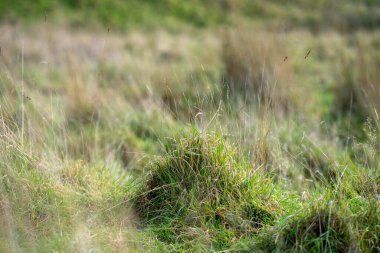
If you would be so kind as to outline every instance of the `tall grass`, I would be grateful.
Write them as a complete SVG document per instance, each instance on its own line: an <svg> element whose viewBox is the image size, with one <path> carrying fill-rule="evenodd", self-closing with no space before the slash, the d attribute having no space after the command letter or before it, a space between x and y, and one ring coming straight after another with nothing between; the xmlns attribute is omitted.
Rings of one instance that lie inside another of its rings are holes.
<svg viewBox="0 0 380 253"><path fill-rule="evenodd" d="M224 35L223 54L223 60L225 68L224 79L226 83L224 88L228 97L241 99L245 103L257 103L261 107L265 109L273 109L285 113L296 109L300 102L300 97L302 93L302 86L297 85L291 63L287 62L288 54L285 37L264 32L243 29L241 30L226 30Z"/></svg>
<svg viewBox="0 0 380 253"><path fill-rule="evenodd" d="M373 38L360 34L355 39L355 52L354 56L342 56L342 67L341 78L338 83L339 86L336 89L336 97L338 108L342 111L350 112L360 114L365 117L374 117L377 121L379 117L378 113L379 109L379 105L378 100L380 87L379 82L377 67L379 64L378 45L378 41L375 37Z"/></svg>
<svg viewBox="0 0 380 253"><path fill-rule="evenodd" d="M0 26L3 33L0 78L0 211L0 250L12 252L80 252L179 251L192 252L227 251L256 252L375 252L379 251L379 168L380 164L377 74L377 35L362 31L351 36L332 32L328 34L314 34L303 31L280 33L275 28L256 31L242 29L221 31L210 30L158 31L150 33L139 31L124 34L54 29L47 25L26 29L21 37L17 33L21 27ZM348 61L337 74L334 67L342 58ZM234 12L241 5L232 1L224 7ZM23 40L23 72L16 56L21 50ZM347 60L338 48L353 57Z"/></svg>

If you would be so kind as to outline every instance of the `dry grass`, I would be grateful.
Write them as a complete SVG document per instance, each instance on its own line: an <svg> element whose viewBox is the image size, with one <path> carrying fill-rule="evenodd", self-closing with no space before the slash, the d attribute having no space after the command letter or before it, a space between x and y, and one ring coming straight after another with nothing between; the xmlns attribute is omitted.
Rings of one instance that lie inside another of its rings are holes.
<svg viewBox="0 0 380 253"><path fill-rule="evenodd" d="M232 97L241 97L245 102L251 103L257 100L258 104L266 108L273 108L278 111L287 112L297 107L298 103L300 88L293 77L294 73L288 58L288 52L285 37L261 31L255 31L242 29L240 30L226 30L224 34L223 55L223 60L225 67L225 77L227 93L231 93Z"/></svg>
<svg viewBox="0 0 380 253"><path fill-rule="evenodd" d="M363 94L361 97L361 103L368 109L369 115L373 116L377 120L379 120L380 106L380 73L378 69L380 65L380 39L367 39L370 41L359 41L358 48L358 63L359 82L361 85L361 91Z"/></svg>
<svg viewBox="0 0 380 253"><path fill-rule="evenodd" d="M341 129L333 128L342 118L321 121L329 116L319 107L331 105L329 85L335 85L333 68L337 47L360 52L353 67L360 73L351 80L362 86L357 90L358 104L369 102L377 106L375 87L378 61L371 58L377 43L365 40L358 46L347 47L347 37L336 33L315 35L304 31L293 31L285 34L274 30L259 30L253 33L246 29L228 30L220 37L218 31L131 31L124 34L83 31L42 25L29 28L0 26L2 49L0 79L1 102L0 115L0 223L4 228L0 240L10 242L4 250L48 252L53 250L81 252L94 251L118 252L133 251L212 251L220 250L255 251L264 240L278 250L294 250L324 251L330 245L335 251L348 250L348 245L366 251L377 250L378 244L379 140L375 115L368 125L367 138L355 147L340 140ZM323 208L310 211L310 203L320 204ZM316 114L304 108L315 102ZM284 248L279 247L277 238L284 239ZM332 38L339 43L330 48ZM304 111L304 118L298 115L297 111ZM228 97L221 97L223 88ZM222 76L228 86L223 87ZM131 209L132 201L137 215ZM333 202L331 213L328 205ZM136 230L136 222L142 229Z"/></svg>
<svg viewBox="0 0 380 253"><path fill-rule="evenodd" d="M336 104L338 109L342 112L352 112L360 115L363 117L371 117L376 120L378 120L380 107L379 101L380 91L380 77L378 67L380 64L379 45L379 41L376 36L372 37L368 36L368 34L360 33L350 40L354 40L355 52L353 55L342 54L340 63L341 67L341 71L335 88Z"/></svg>

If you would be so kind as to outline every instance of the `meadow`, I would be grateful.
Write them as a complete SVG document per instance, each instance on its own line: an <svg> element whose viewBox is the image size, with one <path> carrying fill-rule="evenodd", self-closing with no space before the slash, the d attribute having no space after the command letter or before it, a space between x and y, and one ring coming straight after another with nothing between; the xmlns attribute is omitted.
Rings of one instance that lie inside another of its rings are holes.
<svg viewBox="0 0 380 253"><path fill-rule="evenodd" d="M320 1L204 0L185 1L57 0L2 0L0 4L0 252L380 252L380 2L373 0Z"/></svg>

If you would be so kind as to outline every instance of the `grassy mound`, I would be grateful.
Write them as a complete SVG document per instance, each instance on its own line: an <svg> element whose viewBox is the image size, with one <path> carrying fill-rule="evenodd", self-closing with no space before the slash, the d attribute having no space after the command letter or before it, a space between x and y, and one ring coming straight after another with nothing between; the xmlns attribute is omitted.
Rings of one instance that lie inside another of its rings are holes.
<svg viewBox="0 0 380 253"><path fill-rule="evenodd" d="M152 224L165 224L160 233L159 237L165 241L182 241L184 236L194 239L200 236L200 234L189 233L186 229L197 228L203 233L207 233L208 241L217 248L225 248L235 238L241 237L244 233L253 233L267 224L271 224L280 210L277 203L269 196L273 190L273 185L270 180L256 174L250 175L241 164L234 157L234 148L228 146L220 136L204 136L195 133L192 137L175 141L167 147L167 151L162 160L154 163L150 172L142 187L135 204L138 213L147 225Z"/></svg>
<svg viewBox="0 0 380 253"><path fill-rule="evenodd" d="M295 221L284 231L285 238L283 248L291 251L310 252L349 252L351 245L351 239L350 228L346 221L342 217L339 213L328 209L323 209L321 210L315 210L306 216Z"/></svg>

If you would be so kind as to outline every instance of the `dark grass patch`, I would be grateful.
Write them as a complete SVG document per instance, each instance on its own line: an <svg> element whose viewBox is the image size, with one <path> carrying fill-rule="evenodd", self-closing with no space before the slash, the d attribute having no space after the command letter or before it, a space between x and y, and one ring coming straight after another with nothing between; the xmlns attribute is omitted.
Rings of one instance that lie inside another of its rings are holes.
<svg viewBox="0 0 380 253"><path fill-rule="evenodd" d="M301 217L291 222L287 228L283 232L284 238L282 248L285 251L296 252L350 252L352 245L352 236L351 236L349 223L342 217L340 213L330 209L323 209L321 210L315 210L305 217Z"/></svg>

